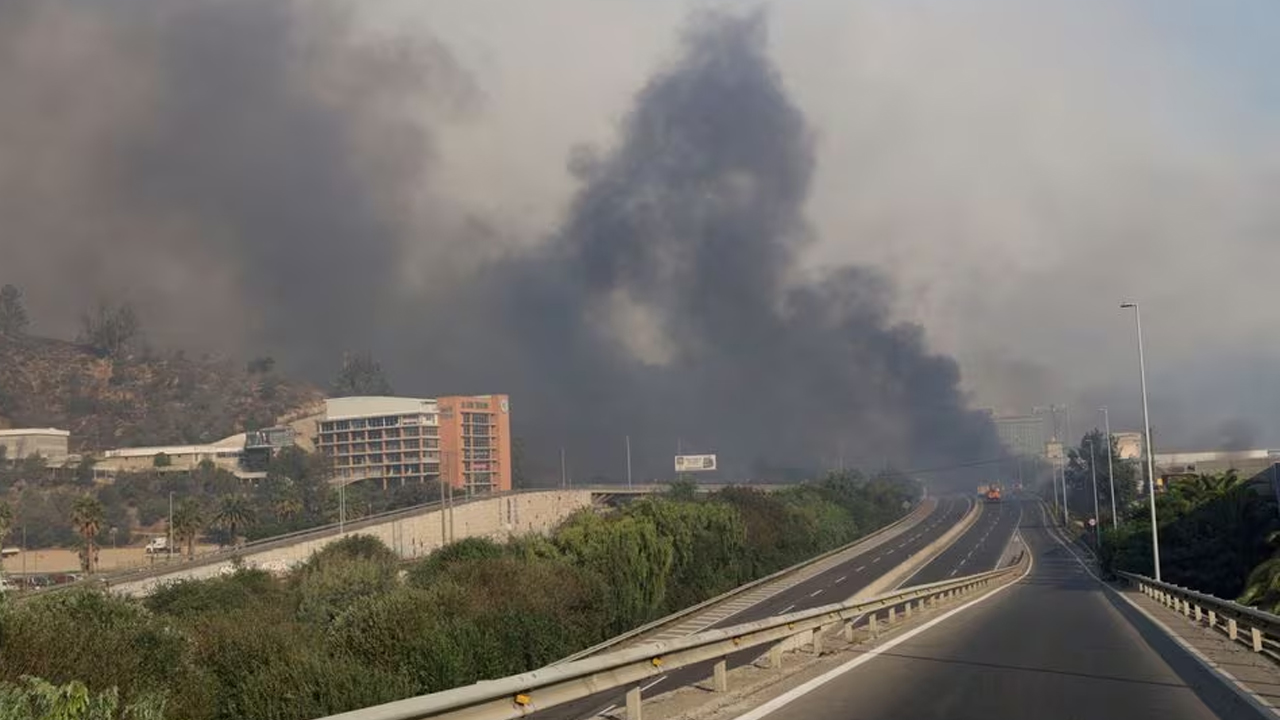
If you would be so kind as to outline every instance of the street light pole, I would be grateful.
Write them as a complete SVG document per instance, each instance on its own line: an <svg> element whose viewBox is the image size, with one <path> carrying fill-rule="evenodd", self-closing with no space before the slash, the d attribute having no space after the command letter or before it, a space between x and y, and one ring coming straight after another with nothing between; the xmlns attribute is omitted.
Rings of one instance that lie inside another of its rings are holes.
<svg viewBox="0 0 1280 720"><path fill-rule="evenodd" d="M1115 488L1113 466L1113 453L1112 449L1113 441L1109 421L1109 413L1107 407L1101 407L1104 418L1104 423L1107 439L1108 467L1108 475L1110 486L1110 494L1113 529L1118 529L1118 518L1116 505Z"/></svg>
<svg viewBox="0 0 1280 720"><path fill-rule="evenodd" d="M1161 579L1155 495L1155 483L1153 449L1151 442L1151 432L1147 388L1145 374L1145 361L1139 304L1135 302L1126 302L1121 304L1122 309L1133 308L1135 315L1136 330L1140 367L1140 375L1145 433L1144 448L1147 460L1149 500L1151 523L1154 576L1158 583Z"/></svg>
<svg viewBox="0 0 1280 720"><path fill-rule="evenodd" d="M1094 523L1096 548L1100 549L1100 528L1099 505L1098 488L1096 474L1096 461L1095 444L1096 434L1089 434L1090 458L1090 464L1093 488L1094 510Z"/></svg>
<svg viewBox="0 0 1280 720"><path fill-rule="evenodd" d="M628 489L632 488L632 475L631 452L631 448L629 434L626 438L626 450L627 472L627 485Z"/></svg>

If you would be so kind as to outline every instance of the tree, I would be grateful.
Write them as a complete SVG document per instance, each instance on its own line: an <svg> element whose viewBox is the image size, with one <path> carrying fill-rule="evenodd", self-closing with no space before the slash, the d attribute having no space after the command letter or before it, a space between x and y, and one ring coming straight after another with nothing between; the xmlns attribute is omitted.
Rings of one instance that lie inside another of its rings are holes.
<svg viewBox="0 0 1280 720"><path fill-rule="evenodd" d="M1099 514L1110 521L1112 477L1108 474L1107 438L1104 432L1096 428L1083 436L1079 447L1069 449L1065 473L1069 506L1081 514L1093 516L1093 488L1094 468L1096 468ZM1117 513L1122 518L1126 516L1126 511L1136 500L1138 493L1136 482L1136 463L1120 459L1118 442L1113 434L1111 441L1111 467L1114 471L1115 505Z"/></svg>
<svg viewBox="0 0 1280 720"><path fill-rule="evenodd" d="M22 334L29 324L29 320L25 306L22 291L13 285L7 284L0 288L0 335L15 336Z"/></svg>
<svg viewBox="0 0 1280 720"><path fill-rule="evenodd" d="M252 523L254 516L247 498L242 495L225 495L222 499L213 519L214 524L228 531L231 542L235 545L238 535L238 530Z"/></svg>
<svg viewBox="0 0 1280 720"><path fill-rule="evenodd" d="M72 512L72 522L82 540L81 559L81 565L84 572L91 574L97 570L98 552L96 538L102 528L105 518L105 512L103 506L97 499L90 496L82 496L75 501Z"/></svg>
<svg viewBox="0 0 1280 720"><path fill-rule="evenodd" d="M14 516L12 508L7 501L0 501L0 546L5 538L12 526Z"/></svg>
<svg viewBox="0 0 1280 720"><path fill-rule="evenodd" d="M105 357L119 357L124 350L128 349L140 333L140 324L136 313L130 304L125 303L115 306L100 302L95 314L84 314L81 318L82 331L80 340Z"/></svg>
<svg viewBox="0 0 1280 720"><path fill-rule="evenodd" d="M172 464L172 460L165 452L158 452L153 458L153 467L158 468L170 467Z"/></svg>
<svg viewBox="0 0 1280 720"><path fill-rule="evenodd" d="M332 384L331 392L335 396L384 395L391 395L393 390L380 364L374 360L370 354L348 354L344 356L342 367Z"/></svg>
<svg viewBox="0 0 1280 720"><path fill-rule="evenodd" d="M179 546L186 545L188 559L194 558L194 546L196 538L203 529L205 520L202 510L194 500L188 498L174 511L172 533Z"/></svg>

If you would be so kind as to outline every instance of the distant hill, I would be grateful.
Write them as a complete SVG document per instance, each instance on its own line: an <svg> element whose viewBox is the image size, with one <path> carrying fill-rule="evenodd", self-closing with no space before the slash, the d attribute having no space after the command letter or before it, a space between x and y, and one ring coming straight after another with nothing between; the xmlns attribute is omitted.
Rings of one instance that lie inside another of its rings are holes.
<svg viewBox="0 0 1280 720"><path fill-rule="evenodd" d="M126 446L205 443L246 430L271 425L280 417L318 403L324 396L318 388L281 377L268 358L246 364L219 357L189 358L182 353L120 352L118 357L103 357L91 347L63 341L25 336L7 337L0 333L0 427L55 427L71 431L71 451L93 451Z"/></svg>

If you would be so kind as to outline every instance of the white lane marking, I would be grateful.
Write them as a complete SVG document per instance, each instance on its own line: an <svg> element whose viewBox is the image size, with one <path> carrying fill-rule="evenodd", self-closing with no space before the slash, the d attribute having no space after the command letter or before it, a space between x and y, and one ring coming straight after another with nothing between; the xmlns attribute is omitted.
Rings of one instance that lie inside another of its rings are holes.
<svg viewBox="0 0 1280 720"><path fill-rule="evenodd" d="M811 593L810 593L809 597L815 597L823 592L823 590L822 589L818 589Z"/></svg>
<svg viewBox="0 0 1280 720"><path fill-rule="evenodd" d="M872 562L873 564L877 563L880 561L881 557L877 556Z"/></svg>
<svg viewBox="0 0 1280 720"><path fill-rule="evenodd" d="M866 565L865 565L857 567L855 571L856 572L860 572L866 569Z"/></svg>
<svg viewBox="0 0 1280 720"><path fill-rule="evenodd" d="M744 714L738 716L733 720L759 720L821 686L926 631L963 611L987 600L1008 589L1027 577L1035 565L1033 555L1027 569L1014 582L1001 586L946 613L877 647L873 648L844 664L833 669L771 700Z"/></svg>
<svg viewBox="0 0 1280 720"><path fill-rule="evenodd" d="M847 578L847 576L841 576L836 580L836 584L838 584L844 582Z"/></svg>
<svg viewBox="0 0 1280 720"><path fill-rule="evenodd" d="M780 614L784 614L788 612L796 606L793 604L783 608L780 612Z"/></svg>
<svg viewBox="0 0 1280 720"><path fill-rule="evenodd" d="M642 692L647 690L653 687L664 680L668 677L664 675L658 678L652 682L640 688Z"/></svg>
<svg viewBox="0 0 1280 720"><path fill-rule="evenodd" d="M890 555L894 553L894 549L889 549L886 553L886 555Z"/></svg>
<svg viewBox="0 0 1280 720"><path fill-rule="evenodd" d="M1059 537L1057 527L1052 525L1046 516L1045 507L1041 505L1042 518L1048 534L1066 550L1086 572L1106 590L1122 599L1154 624L1212 675L1217 675L1219 680L1244 701L1252 706L1264 716L1280 712L1277 708L1236 678L1228 671L1223 669L1175 633L1172 629L1136 603L1124 593L1117 590L1101 580L1075 551Z"/></svg>

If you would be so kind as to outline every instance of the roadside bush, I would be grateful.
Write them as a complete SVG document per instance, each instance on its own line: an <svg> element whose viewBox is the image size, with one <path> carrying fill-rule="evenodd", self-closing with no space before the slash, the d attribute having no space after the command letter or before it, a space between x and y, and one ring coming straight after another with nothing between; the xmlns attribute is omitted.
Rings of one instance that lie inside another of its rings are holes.
<svg viewBox="0 0 1280 720"><path fill-rule="evenodd" d="M143 600L143 605L156 614L188 618L217 613L239 613L252 611L259 617L270 608L287 604L287 594L279 581L266 571L256 569L242 568L227 576L198 580L183 580L161 586Z"/></svg>
<svg viewBox="0 0 1280 720"><path fill-rule="evenodd" d="M343 557L339 555L325 560L301 572L298 582L298 619L313 624L323 624L332 621L360 599L379 595L389 591L397 585L396 566L381 561L362 558Z"/></svg>
<svg viewBox="0 0 1280 720"><path fill-rule="evenodd" d="M92 691L98 693L117 688L126 705L143 696L165 690L171 682L179 682L190 673L188 638L134 602L90 590L73 590L33 600L18 607L8 608L0 617L0 680L17 681L24 676L40 677L57 684L80 680Z"/></svg>
<svg viewBox="0 0 1280 720"><path fill-rule="evenodd" d="M328 652L315 632L293 622L270 624L246 623L244 618L227 615L201 623L196 633L196 661L203 670L207 700L181 695L171 718L207 717L213 720L305 720L413 695L413 687L402 674L370 666L348 654Z"/></svg>
<svg viewBox="0 0 1280 720"><path fill-rule="evenodd" d="M480 560L503 558L508 550L488 538L467 538L447 545L411 565L407 572L407 582L419 587L425 587L452 567Z"/></svg>

